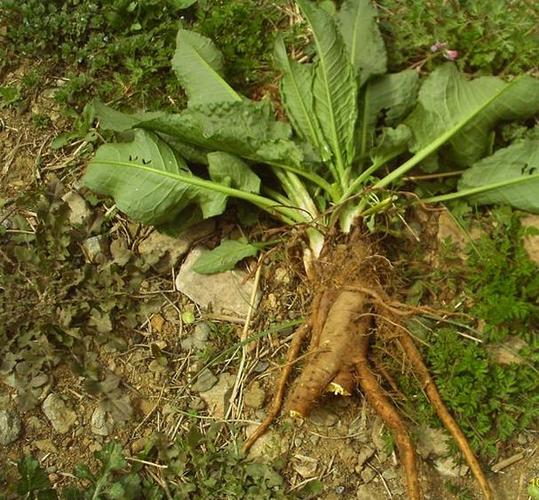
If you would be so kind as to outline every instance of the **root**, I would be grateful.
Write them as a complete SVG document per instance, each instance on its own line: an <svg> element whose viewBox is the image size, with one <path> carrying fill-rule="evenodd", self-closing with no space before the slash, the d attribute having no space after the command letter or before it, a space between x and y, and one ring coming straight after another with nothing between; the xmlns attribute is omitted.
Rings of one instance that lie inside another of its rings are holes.
<svg viewBox="0 0 539 500"><path fill-rule="evenodd" d="M421 495L418 476L416 454L411 439L405 426L396 409L384 393L379 384L376 378L372 373L369 367L368 360L369 336L365 331L360 337L360 358L356 364L359 384L367 399L384 422L392 431L397 445L404 472L406 479L407 495L410 500L421 500Z"/></svg>
<svg viewBox="0 0 539 500"><path fill-rule="evenodd" d="M399 341L423 387L440 420L453 437L462 452L467 463L479 484L484 496L488 500L494 499L493 492L487 480L475 455L462 431L446 407L438 391L427 367L424 362L420 353L409 335L405 334L400 337Z"/></svg>
<svg viewBox="0 0 539 500"><path fill-rule="evenodd" d="M288 379L293 368L294 362L298 356L303 342L310 330L310 324L306 323L301 326L294 332L291 344L288 350L286 362L281 372L277 387L277 390L274 396L271 407L266 417L245 442L242 449L246 454L261 435L262 436L277 417L281 409L284 397L285 390Z"/></svg>
<svg viewBox="0 0 539 500"><path fill-rule="evenodd" d="M344 372L343 377L355 367L357 349L357 331L367 329L370 318L361 317L367 304L363 295L356 292L342 291L335 299L327 315L326 321L322 330L317 348L294 385L287 406L289 412L302 416L307 415L318 398L325 392L329 385L340 372ZM358 327L361 322L362 328Z"/></svg>

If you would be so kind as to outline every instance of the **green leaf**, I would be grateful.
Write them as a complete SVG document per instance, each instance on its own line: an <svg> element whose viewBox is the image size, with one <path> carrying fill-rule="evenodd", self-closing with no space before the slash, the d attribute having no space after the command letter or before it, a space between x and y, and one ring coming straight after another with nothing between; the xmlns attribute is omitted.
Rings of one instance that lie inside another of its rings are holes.
<svg viewBox="0 0 539 500"><path fill-rule="evenodd" d="M271 104L264 102L243 101L239 102L211 104L193 107L178 114L169 114L150 120L139 121L137 126L176 137L180 141L215 151L219 150L240 156L247 159L271 162L282 162L300 167L303 159L302 150L290 139L292 132L289 125L275 120Z"/></svg>
<svg viewBox="0 0 539 500"><path fill-rule="evenodd" d="M30 456L26 456L18 462L18 469L20 476L20 478L17 484L17 493L22 496L25 496L34 493L34 497L53 500L57 498L57 494L53 491L46 472L41 467L37 460Z"/></svg>
<svg viewBox="0 0 539 500"><path fill-rule="evenodd" d="M485 204L504 203L525 211L539 213L539 139L527 139L513 144L498 151L493 155L478 162L464 172L458 186L458 190L462 194L469 190L483 190L469 196L469 200L478 204Z"/></svg>
<svg viewBox="0 0 539 500"><path fill-rule="evenodd" d="M224 240L219 246L212 250L206 252L201 255L193 267L194 271L203 274L210 274L228 271L233 269L237 263L244 258L254 256L258 253L258 249L254 246L245 242L234 240Z"/></svg>
<svg viewBox="0 0 539 500"><path fill-rule="evenodd" d="M333 18L308 0L296 0L311 27L314 37L318 58L315 64L313 87L314 105L314 110L324 136L334 155L337 181L342 182L342 177L346 169L354 159L355 144L354 135L357 113L357 86L352 65L349 60L345 44Z"/></svg>
<svg viewBox="0 0 539 500"><path fill-rule="evenodd" d="M260 179L241 158L224 152L216 152L208 154L209 165L208 170L211 179L220 184L233 187L247 192L258 193L260 190Z"/></svg>
<svg viewBox="0 0 539 500"><path fill-rule="evenodd" d="M396 126L412 110L416 102L419 81L417 73L412 70L405 70L399 73L385 75L369 81L365 88L360 103L359 146L359 155L362 159L374 144L374 136L376 125L382 111L385 111L385 119L384 123L388 126Z"/></svg>
<svg viewBox="0 0 539 500"><path fill-rule="evenodd" d="M449 140L450 149L455 161L461 165L471 165L485 155L490 143L490 133L494 126L501 121L531 117L539 111L539 80L526 76L520 77L509 83L495 77L487 76L471 80L466 79L464 75L460 74L451 62L434 70L424 83L419 93L419 104L406 121L407 125L412 129L414 136L412 151L416 152L426 147L477 109L488 103L484 109Z"/></svg>
<svg viewBox="0 0 539 500"><path fill-rule="evenodd" d="M393 158L406 151L409 143L412 137L412 131L405 125L401 124L395 128L384 128L380 137L377 145L371 152L371 158L375 164L383 164L389 158Z"/></svg>
<svg viewBox="0 0 539 500"><path fill-rule="evenodd" d="M186 9L195 4L198 0L167 0L170 5L174 8L179 10Z"/></svg>
<svg viewBox="0 0 539 500"><path fill-rule="evenodd" d="M226 204L226 195L182 182L182 178L193 177L185 164L166 143L150 132L140 130L136 132L134 141L130 143L108 144L101 146L89 166L83 179L84 185L100 194L113 197L119 209L135 219L144 223L157 225L172 221L186 206L195 201L199 203L205 218L220 214L224 211Z"/></svg>
<svg viewBox="0 0 539 500"><path fill-rule="evenodd" d="M152 112L128 114L115 110L99 101L94 101L95 116L99 121L101 128L108 130L112 130L116 132L124 132L130 130L142 121L160 117L166 114L163 112Z"/></svg>
<svg viewBox="0 0 539 500"><path fill-rule="evenodd" d="M189 106L218 102L232 102L241 101L241 97L222 79L223 67L223 60L222 55L210 39L189 30L179 29L176 41L177 47L172 60L172 66L189 99Z"/></svg>
<svg viewBox="0 0 539 500"><path fill-rule="evenodd" d="M346 0L343 4L337 17L339 28L347 48L349 57L361 86L372 76L384 74L387 70L387 55L384 42L376 21L376 10L370 0Z"/></svg>
<svg viewBox="0 0 539 500"><path fill-rule="evenodd" d="M324 160L329 160L331 153L324 139L318 122L314 113L314 99L312 89L314 75L312 65L306 64L300 64L290 59L287 55L282 37L278 37L275 46L275 56L276 62L283 75L280 84L281 99L286 113L296 132L299 136L310 143L319 153Z"/></svg>

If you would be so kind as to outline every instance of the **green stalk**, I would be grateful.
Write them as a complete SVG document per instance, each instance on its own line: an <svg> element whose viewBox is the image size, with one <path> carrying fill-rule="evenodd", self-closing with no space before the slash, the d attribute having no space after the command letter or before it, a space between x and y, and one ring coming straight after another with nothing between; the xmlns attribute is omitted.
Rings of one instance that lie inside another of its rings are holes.
<svg viewBox="0 0 539 500"><path fill-rule="evenodd" d="M511 179L488 184L474 188L470 188L448 194L440 195L420 200L417 200L423 203L430 203L443 202L452 200L485 192L496 189L518 184L522 182L528 182L534 179L539 179L539 173L530 175L518 177Z"/></svg>
<svg viewBox="0 0 539 500"><path fill-rule="evenodd" d="M95 163L116 167L121 166L130 168L134 168L160 176L167 177L187 184L221 193L233 197L247 201L257 206L271 215L280 219L288 224L292 224L305 221L298 218L298 212L291 208L279 206L274 200L262 196L226 186L194 176L183 175L156 169L148 166L127 162L100 160Z"/></svg>

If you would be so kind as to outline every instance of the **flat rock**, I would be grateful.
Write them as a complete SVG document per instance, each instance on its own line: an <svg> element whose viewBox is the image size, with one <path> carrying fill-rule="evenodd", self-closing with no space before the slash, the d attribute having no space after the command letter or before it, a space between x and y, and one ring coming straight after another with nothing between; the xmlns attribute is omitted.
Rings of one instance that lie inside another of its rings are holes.
<svg viewBox="0 0 539 500"><path fill-rule="evenodd" d="M113 429L114 423L112 417L99 405L92 414L90 424L92 433L101 436L107 436L111 434Z"/></svg>
<svg viewBox="0 0 539 500"><path fill-rule="evenodd" d="M42 405L42 409L45 415L48 419L56 432L62 434L67 433L75 422L77 417L74 411L67 406L61 397L55 394L50 394L44 401Z"/></svg>
<svg viewBox="0 0 539 500"><path fill-rule="evenodd" d="M155 230L145 239L139 244L138 249L141 256L151 265L155 265L162 259L166 257L163 267L170 269L176 265L181 257L185 255L194 242L212 233L215 228L215 222L208 220L190 227L177 237L172 237Z"/></svg>
<svg viewBox="0 0 539 500"><path fill-rule="evenodd" d="M208 275L201 274L194 271L193 267L200 256L208 250L201 247L196 247L190 252L182 266L176 279L176 288L201 307L207 309L211 309L214 313L231 314L237 317L246 317L249 311L250 298L253 292L254 279L247 280L247 273L237 270L230 271ZM260 293L257 292L256 305L260 298Z"/></svg>
<svg viewBox="0 0 539 500"><path fill-rule="evenodd" d="M21 429L21 420L19 416L15 411L9 410L0 410L0 445L7 445L17 440L19 436Z"/></svg>
<svg viewBox="0 0 539 500"><path fill-rule="evenodd" d="M317 426L324 427L331 427L335 425L338 421L338 416L332 411L328 408L323 406L319 406L314 408L311 412L309 416L309 421Z"/></svg>
<svg viewBox="0 0 539 500"><path fill-rule="evenodd" d="M539 234L529 234L524 237L523 244L526 251L530 259L539 265ZM526 216L521 219L521 224L526 228L530 227L535 228L539 230L539 215L533 215L531 214Z"/></svg>
<svg viewBox="0 0 539 500"><path fill-rule="evenodd" d="M198 351L203 349L206 347L210 332L211 332L210 328L208 324L204 322L196 324L193 334L189 335L180 341L181 348L185 350L193 350Z"/></svg>
<svg viewBox="0 0 539 500"><path fill-rule="evenodd" d="M195 381L191 388L196 392L204 392L209 391L212 387L216 385L219 379L208 369L204 369L198 376Z"/></svg>
<svg viewBox="0 0 539 500"><path fill-rule="evenodd" d="M217 383L210 389L204 392L200 392L200 397L206 404L209 414L214 417L219 419L224 418L228 405L235 379L234 375L228 373L224 373L219 375Z"/></svg>

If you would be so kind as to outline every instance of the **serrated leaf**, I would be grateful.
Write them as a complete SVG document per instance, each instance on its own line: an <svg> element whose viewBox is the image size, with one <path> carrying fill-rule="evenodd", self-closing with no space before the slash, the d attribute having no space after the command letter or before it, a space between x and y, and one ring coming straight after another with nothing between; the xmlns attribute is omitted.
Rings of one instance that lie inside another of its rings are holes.
<svg viewBox="0 0 539 500"><path fill-rule="evenodd" d="M388 126L394 126L407 116L416 103L419 81L417 73L412 70L406 70L399 73L385 75L369 81L365 87L360 100L359 147L359 155L362 159L374 144L374 138L376 125L382 111L385 111L385 119L384 123Z"/></svg>
<svg viewBox="0 0 539 500"><path fill-rule="evenodd" d="M355 70L356 76L359 80L360 86L364 84L371 76L384 74L387 70L387 55L384 42L376 21L376 11L370 0L345 0L337 16L339 28L347 48L350 60Z"/></svg>
<svg viewBox="0 0 539 500"><path fill-rule="evenodd" d="M469 80L457 70L454 64L447 63L434 71L423 84L419 92L418 105L406 121L415 136L411 151L417 152L426 147L479 108L486 105L471 121L460 129L448 142L454 160L460 165L471 165L480 159L487 151L490 141L489 136L494 126L501 121L531 117L539 111L539 80L526 75L508 83L496 77L487 76Z"/></svg>
<svg viewBox="0 0 539 500"><path fill-rule="evenodd" d="M257 248L251 244L235 240L224 240L218 247L201 255L193 267L194 271L203 274L210 274L228 271L234 269L235 265L241 260L247 257L255 256L258 252Z"/></svg>
<svg viewBox="0 0 539 500"><path fill-rule="evenodd" d="M493 155L483 159L464 172L458 186L458 190L462 193L468 190L481 190L491 188L468 196L469 201L479 204L485 204L504 203L525 211L539 213L539 140L528 139L513 144L498 151Z"/></svg>
<svg viewBox="0 0 539 500"><path fill-rule="evenodd" d="M318 152L324 160L329 160L331 153L323 137L321 129L314 113L314 100L312 89L314 74L312 64L300 64L290 59L287 54L282 37L278 37L275 46L275 58L278 65L283 74L280 84L281 99L286 113L298 136L309 142Z"/></svg>
<svg viewBox="0 0 539 500"><path fill-rule="evenodd" d="M189 106L219 102L230 102L241 101L241 97L226 83L222 76L223 70L223 56L210 39L191 31L179 29L176 40L176 50L172 62L172 66L189 99Z"/></svg>
<svg viewBox="0 0 539 500"><path fill-rule="evenodd" d="M103 449L95 453L96 458L102 463L102 468L101 475L119 470L126 466L127 462L124 457L122 446L116 442L110 442L105 445Z"/></svg>
<svg viewBox="0 0 539 500"><path fill-rule="evenodd" d="M208 169L209 175L212 180L223 185L230 186L247 192L258 193L260 190L260 179L241 158L224 152L214 152L207 155L209 164Z"/></svg>
<svg viewBox="0 0 539 500"><path fill-rule="evenodd" d="M22 496L26 496L32 493L40 498L49 499L56 499L57 495L52 489L47 473L42 468L37 460L30 456L26 456L18 462L18 469L20 478L17 484L17 493Z"/></svg>
<svg viewBox="0 0 539 500"><path fill-rule="evenodd" d="M338 175L341 175L354 159L355 144L354 135L357 113L357 86L353 66L349 60L345 44L333 18L326 12L316 6L308 0L296 0L299 5L313 32L318 58L315 64L313 87L314 109L323 134L334 155Z"/></svg>

